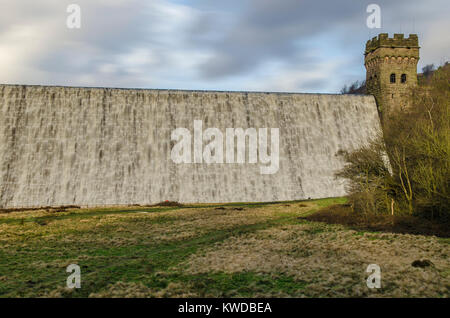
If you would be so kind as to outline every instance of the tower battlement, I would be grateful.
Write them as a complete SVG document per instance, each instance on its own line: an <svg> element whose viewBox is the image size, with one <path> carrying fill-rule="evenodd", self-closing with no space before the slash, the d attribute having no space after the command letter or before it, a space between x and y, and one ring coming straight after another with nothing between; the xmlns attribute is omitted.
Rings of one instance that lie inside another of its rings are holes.
<svg viewBox="0 0 450 318"><path fill-rule="evenodd" d="M374 37L370 40L368 40L366 44L365 55L374 51L379 48L385 47L386 48L401 48L399 47L408 48L419 48L418 34L410 34L408 38L405 38L403 34L394 34L394 38L389 38L388 33L382 33L377 36L379 37Z"/></svg>
<svg viewBox="0 0 450 318"><path fill-rule="evenodd" d="M382 33L367 42L364 54L365 58L366 78L366 92L375 96L382 120L388 117L390 112L395 109L403 109L409 107L411 94L411 89L417 85L417 65L419 58L419 43L417 34L411 34L406 39L403 34L394 34L394 38L389 38L388 33Z"/></svg>

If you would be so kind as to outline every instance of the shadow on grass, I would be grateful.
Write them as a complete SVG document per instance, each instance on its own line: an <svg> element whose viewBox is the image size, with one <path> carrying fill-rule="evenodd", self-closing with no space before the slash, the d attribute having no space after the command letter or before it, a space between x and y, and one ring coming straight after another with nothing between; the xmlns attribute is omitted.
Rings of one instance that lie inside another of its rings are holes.
<svg viewBox="0 0 450 318"><path fill-rule="evenodd" d="M352 212L351 207L346 204L336 204L324 208L310 215L304 217L300 217L299 219L318 222L322 222L330 224L340 224L356 230L365 230L369 231L419 235L434 236L445 238L450 238L450 224L446 222L433 221L413 216L371 215L367 216L362 215Z"/></svg>

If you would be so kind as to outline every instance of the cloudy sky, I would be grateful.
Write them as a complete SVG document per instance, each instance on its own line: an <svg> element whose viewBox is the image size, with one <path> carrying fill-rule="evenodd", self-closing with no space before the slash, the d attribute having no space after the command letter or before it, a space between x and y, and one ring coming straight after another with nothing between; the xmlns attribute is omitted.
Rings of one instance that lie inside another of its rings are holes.
<svg viewBox="0 0 450 318"><path fill-rule="evenodd" d="M0 83L151 88L311 92L338 92L343 85L364 78L363 53L365 41L379 33L418 33L421 47L419 70L428 63L441 64L450 59L450 0L360 0L229 0L223 1L199 0L0 0ZM366 26L367 6L374 2L381 7L382 29L370 29ZM81 29L70 29L65 25L69 14L66 10L69 4L78 4L81 9Z"/></svg>

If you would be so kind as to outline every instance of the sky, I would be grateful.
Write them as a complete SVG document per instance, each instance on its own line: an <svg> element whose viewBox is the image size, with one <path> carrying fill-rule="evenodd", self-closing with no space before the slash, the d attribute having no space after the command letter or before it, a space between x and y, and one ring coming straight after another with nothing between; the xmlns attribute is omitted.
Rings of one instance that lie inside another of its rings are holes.
<svg viewBox="0 0 450 318"><path fill-rule="evenodd" d="M364 58L363 54L366 41L379 33L414 33L418 34L421 48L418 70L427 64L439 65L450 59L450 0L369 0L229 0L223 1L201 0L1 0L0 5L0 84L22 84L109 87L175 89L336 93L346 84L365 79ZM381 7L381 29L367 28L367 6L373 3ZM67 28L67 19L71 15L66 8L71 4L78 4L81 10L80 28Z"/></svg>

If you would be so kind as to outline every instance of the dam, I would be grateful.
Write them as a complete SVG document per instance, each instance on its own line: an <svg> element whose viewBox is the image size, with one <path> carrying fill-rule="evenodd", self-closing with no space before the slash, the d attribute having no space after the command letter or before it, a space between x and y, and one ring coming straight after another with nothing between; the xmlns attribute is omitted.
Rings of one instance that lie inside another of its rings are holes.
<svg viewBox="0 0 450 318"><path fill-rule="evenodd" d="M354 95L207 91L63 87L55 86L0 85L0 208L71 205L92 206L152 204L168 200L183 203L211 203L279 201L342 196L346 194L344 180L338 179L334 175L344 164L337 152L353 150L365 144L382 130L375 100L372 95ZM171 158L171 151L175 144L171 137L172 131L181 127L192 128L194 121L202 121L203 129L214 128L224 131L228 128L279 128L279 166L274 174L260 174L260 165L247 160L242 163L176 163Z"/></svg>

